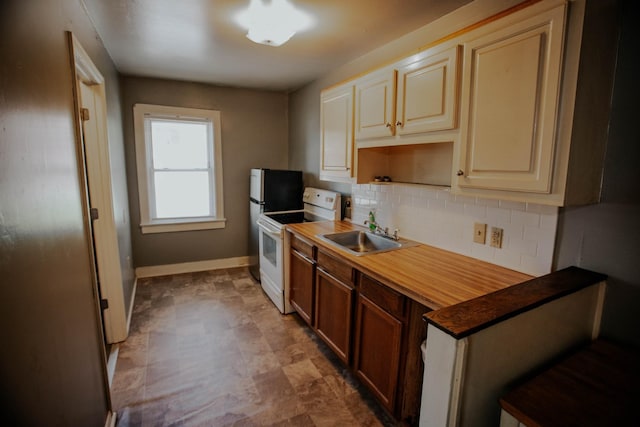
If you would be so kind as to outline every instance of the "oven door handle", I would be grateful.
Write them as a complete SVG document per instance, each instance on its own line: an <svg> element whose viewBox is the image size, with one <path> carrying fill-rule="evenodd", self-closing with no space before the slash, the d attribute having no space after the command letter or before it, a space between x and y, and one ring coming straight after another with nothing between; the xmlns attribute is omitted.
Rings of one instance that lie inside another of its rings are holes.
<svg viewBox="0 0 640 427"><path fill-rule="evenodd" d="M282 235L281 234L280 230L274 228L265 222L258 218L257 222L258 226L267 233L276 237L280 237Z"/></svg>

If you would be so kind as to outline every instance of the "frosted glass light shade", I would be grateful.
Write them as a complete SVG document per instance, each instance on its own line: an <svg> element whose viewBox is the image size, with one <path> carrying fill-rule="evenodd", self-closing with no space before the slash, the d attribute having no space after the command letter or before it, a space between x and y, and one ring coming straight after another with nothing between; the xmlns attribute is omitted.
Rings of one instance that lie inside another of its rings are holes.
<svg viewBox="0 0 640 427"><path fill-rule="evenodd" d="M312 24L312 20L310 16L294 7L288 0L272 0L267 4L262 0L251 0L249 8L237 15L236 19L239 25L248 30L247 37L251 40L256 43L272 46L279 46L285 43L297 32L309 28Z"/></svg>

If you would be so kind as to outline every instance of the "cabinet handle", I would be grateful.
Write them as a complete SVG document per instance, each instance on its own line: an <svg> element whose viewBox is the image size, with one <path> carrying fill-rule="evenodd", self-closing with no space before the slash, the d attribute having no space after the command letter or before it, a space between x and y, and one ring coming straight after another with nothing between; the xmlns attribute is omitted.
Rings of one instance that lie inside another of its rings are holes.
<svg viewBox="0 0 640 427"><path fill-rule="evenodd" d="M397 121L396 124L396 126L402 126L402 122L401 121Z"/></svg>
<svg viewBox="0 0 640 427"><path fill-rule="evenodd" d="M387 122L386 125L387 128L391 128L392 126L392 124Z"/></svg>
<svg viewBox="0 0 640 427"><path fill-rule="evenodd" d="M300 252L294 248L291 249L297 254L297 255L311 264L315 265L317 263L313 259L308 257L304 254Z"/></svg>
<svg viewBox="0 0 640 427"><path fill-rule="evenodd" d="M458 170L456 174L458 175L456 176L462 176L464 175L464 171L462 170Z"/></svg>

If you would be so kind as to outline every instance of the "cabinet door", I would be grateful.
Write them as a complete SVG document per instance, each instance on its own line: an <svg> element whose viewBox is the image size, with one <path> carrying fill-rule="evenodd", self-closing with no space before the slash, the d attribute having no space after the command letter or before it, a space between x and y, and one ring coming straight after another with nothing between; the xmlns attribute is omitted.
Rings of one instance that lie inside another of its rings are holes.
<svg viewBox="0 0 640 427"><path fill-rule="evenodd" d="M464 187L546 193L550 193L558 106L565 14L564 5L534 17L479 37L465 44L465 55L463 77L462 98L461 147L457 185Z"/></svg>
<svg viewBox="0 0 640 427"><path fill-rule="evenodd" d="M290 261L290 302L292 306L306 323L313 326L313 303L315 276L315 263L296 251L292 249Z"/></svg>
<svg viewBox="0 0 640 427"><path fill-rule="evenodd" d="M402 331L403 323L385 311L361 293L358 298L356 325L355 358L354 367L357 377L367 385L386 408L393 413L398 382L398 375L400 363Z"/></svg>
<svg viewBox="0 0 640 427"><path fill-rule="evenodd" d="M356 96L355 120L356 122L355 139L361 139L393 136L395 131L394 125L396 70L382 70L370 74L357 81L355 86Z"/></svg>
<svg viewBox="0 0 640 427"><path fill-rule="evenodd" d="M433 131L453 129L456 125L456 117L457 113L458 59L459 46L455 46L437 54L430 54L419 60L409 63L398 68L398 80L396 118L396 134L401 135Z"/></svg>
<svg viewBox="0 0 640 427"><path fill-rule="evenodd" d="M318 334L345 364L349 364L350 356L350 345L351 337L353 289L321 269L317 267L316 282L315 309L315 327Z"/></svg>
<svg viewBox="0 0 640 427"><path fill-rule="evenodd" d="M320 179L332 181L348 181L353 175L353 118L354 114L353 101L354 87L349 85L323 92L321 96L321 154Z"/></svg>

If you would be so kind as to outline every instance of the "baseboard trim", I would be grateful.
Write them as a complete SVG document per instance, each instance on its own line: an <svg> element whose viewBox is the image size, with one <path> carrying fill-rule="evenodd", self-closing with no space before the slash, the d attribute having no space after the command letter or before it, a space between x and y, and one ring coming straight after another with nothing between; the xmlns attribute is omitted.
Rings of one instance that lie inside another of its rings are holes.
<svg viewBox="0 0 640 427"><path fill-rule="evenodd" d="M249 265L249 256L239 257L183 263L175 264L152 266L139 267L135 269L136 278L144 278L176 274L204 271L228 268L243 267Z"/></svg>
<svg viewBox="0 0 640 427"><path fill-rule="evenodd" d="M107 416L105 422L105 427L115 427L116 425L116 413L110 410L107 412Z"/></svg>
<svg viewBox="0 0 640 427"><path fill-rule="evenodd" d="M108 357L107 364L107 368L109 388L112 386L116 368L117 360L119 352L119 343L115 343L111 345L110 353Z"/></svg>
<svg viewBox="0 0 640 427"><path fill-rule="evenodd" d="M135 298L137 290L137 287L138 277L135 277L131 294L131 297L128 309L127 318L127 322L126 326L127 336L128 338L129 333L133 310Z"/></svg>

